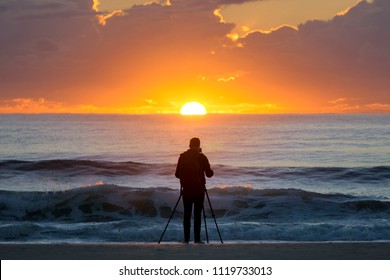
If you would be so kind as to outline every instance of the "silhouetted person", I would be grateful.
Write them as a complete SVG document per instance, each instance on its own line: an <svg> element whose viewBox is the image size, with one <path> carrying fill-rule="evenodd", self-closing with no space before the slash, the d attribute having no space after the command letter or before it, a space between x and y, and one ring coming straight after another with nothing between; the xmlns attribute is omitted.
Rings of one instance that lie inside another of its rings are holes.
<svg viewBox="0 0 390 280"><path fill-rule="evenodd" d="M184 213L183 225L184 229L184 242L188 243L190 239L190 234L192 210L192 206L194 206L194 239L195 243L201 243L200 237L201 225L201 217L205 193L205 187L206 183L205 174L208 178L213 177L214 173L210 166L208 159L202 152L200 145L200 138L192 138L189 145L190 149L180 155L176 169L175 176L180 179L181 189L181 193L183 197Z"/></svg>

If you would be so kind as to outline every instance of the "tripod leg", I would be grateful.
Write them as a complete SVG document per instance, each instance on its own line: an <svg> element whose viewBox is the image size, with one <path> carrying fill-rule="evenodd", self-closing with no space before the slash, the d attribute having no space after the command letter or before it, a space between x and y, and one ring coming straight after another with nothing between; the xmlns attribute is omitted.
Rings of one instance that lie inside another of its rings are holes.
<svg viewBox="0 0 390 280"><path fill-rule="evenodd" d="M217 229L217 233L218 232L221 243L223 243L223 241L221 235L216 219L211 203L208 195L207 189L205 187L205 192L208 200L211 212L214 219L215 224Z"/></svg>
<svg viewBox="0 0 390 280"><path fill-rule="evenodd" d="M209 243L208 231L207 229L206 216L204 206L203 204L203 214L204 220L205 230L207 243Z"/></svg>
<svg viewBox="0 0 390 280"><path fill-rule="evenodd" d="M181 198L182 194L180 193L179 199L178 199L176 204L172 212L167 224L166 223L165 229L164 229L162 234L158 242L159 245L162 239L164 234L174 214L179 202Z"/></svg>

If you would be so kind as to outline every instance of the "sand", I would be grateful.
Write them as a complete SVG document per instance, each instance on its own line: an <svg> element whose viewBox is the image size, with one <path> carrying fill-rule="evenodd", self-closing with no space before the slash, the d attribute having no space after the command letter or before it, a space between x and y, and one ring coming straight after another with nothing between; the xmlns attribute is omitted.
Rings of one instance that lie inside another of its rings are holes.
<svg viewBox="0 0 390 280"><path fill-rule="evenodd" d="M303 242L299 243L233 243L185 244L176 244L168 243L162 244L67 244L0 244L0 259L5 260L155 260L192 260L190 259L231 260L390 260L390 242L322 242L310 243Z"/></svg>

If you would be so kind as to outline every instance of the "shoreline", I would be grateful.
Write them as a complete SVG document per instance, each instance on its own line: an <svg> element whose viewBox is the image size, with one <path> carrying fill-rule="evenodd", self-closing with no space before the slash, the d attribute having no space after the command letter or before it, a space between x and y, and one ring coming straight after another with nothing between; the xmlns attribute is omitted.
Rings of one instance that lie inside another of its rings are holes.
<svg viewBox="0 0 390 280"><path fill-rule="evenodd" d="M390 260L390 241L385 241L373 242L282 242L222 243L196 244L166 243L119 243L79 244L55 244L9 243L0 244L0 260L7 260Z"/></svg>

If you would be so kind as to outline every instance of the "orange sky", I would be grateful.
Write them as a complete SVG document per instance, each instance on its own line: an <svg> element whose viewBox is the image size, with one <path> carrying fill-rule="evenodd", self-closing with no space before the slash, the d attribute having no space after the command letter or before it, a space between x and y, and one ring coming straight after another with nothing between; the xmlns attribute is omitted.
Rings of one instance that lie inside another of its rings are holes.
<svg viewBox="0 0 390 280"><path fill-rule="evenodd" d="M297 0L294 6L287 0L248 1L244 0L176 0L166 1L94 0L39 0L23 2L7 1L0 10L0 83L0 113L177 113L186 101L199 101L212 113L390 113L390 30L390 2L385 0L366 1L336 0L317 1Z"/></svg>

